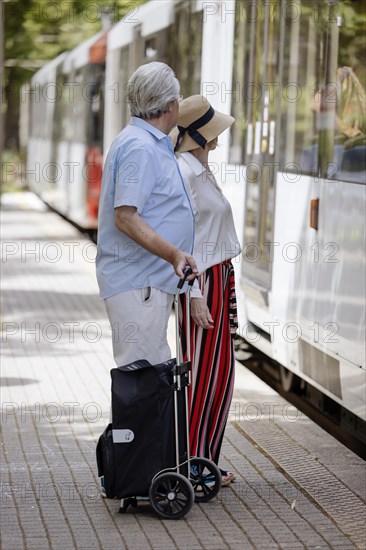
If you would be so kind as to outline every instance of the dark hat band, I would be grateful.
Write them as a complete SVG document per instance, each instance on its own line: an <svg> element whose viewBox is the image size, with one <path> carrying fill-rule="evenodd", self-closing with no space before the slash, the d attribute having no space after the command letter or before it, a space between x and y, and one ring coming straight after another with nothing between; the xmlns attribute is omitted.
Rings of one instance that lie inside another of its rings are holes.
<svg viewBox="0 0 366 550"><path fill-rule="evenodd" d="M177 151L180 143L183 138L185 133L188 132L189 136L200 146L204 148L207 142L207 141L198 131L198 129L205 125L214 117L215 111L211 105L207 112L201 117L192 123L186 128L178 125L179 132L176 144L174 151Z"/></svg>

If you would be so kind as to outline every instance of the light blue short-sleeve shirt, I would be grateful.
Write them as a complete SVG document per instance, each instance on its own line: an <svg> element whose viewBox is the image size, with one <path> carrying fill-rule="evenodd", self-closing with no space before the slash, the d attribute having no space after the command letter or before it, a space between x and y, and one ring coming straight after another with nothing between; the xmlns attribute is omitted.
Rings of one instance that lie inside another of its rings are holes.
<svg viewBox="0 0 366 550"><path fill-rule="evenodd" d="M171 139L152 125L145 121L136 117L131 117L131 122L114 140L109 151L104 167L98 219L98 239L96 265L97 277L101 298L107 298L125 291L148 287L153 287L172 294L175 293L178 279L171 264L140 246L117 228L115 221L115 208L125 205L135 206L141 217L160 235L185 252L192 254L194 237L194 218L191 206L173 150Z"/></svg>

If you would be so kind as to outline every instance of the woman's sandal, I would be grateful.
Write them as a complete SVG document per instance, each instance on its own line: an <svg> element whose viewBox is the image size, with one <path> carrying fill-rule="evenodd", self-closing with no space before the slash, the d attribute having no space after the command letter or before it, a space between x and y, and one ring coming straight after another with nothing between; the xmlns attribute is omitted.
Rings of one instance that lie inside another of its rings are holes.
<svg viewBox="0 0 366 550"><path fill-rule="evenodd" d="M221 483L221 487L225 487L230 485L231 481L229 477L230 476L222 475L221 479L222 479Z"/></svg>
<svg viewBox="0 0 366 550"><path fill-rule="evenodd" d="M222 480L221 486L224 487L230 485L231 482L235 481L236 477L236 476L235 472L229 471L227 471L220 469Z"/></svg>

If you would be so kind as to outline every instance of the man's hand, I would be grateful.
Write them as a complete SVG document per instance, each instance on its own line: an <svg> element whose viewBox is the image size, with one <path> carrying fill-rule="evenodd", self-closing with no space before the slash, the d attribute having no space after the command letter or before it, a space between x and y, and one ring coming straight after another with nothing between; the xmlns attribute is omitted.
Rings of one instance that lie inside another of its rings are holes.
<svg viewBox="0 0 366 550"><path fill-rule="evenodd" d="M187 282L193 279L197 276L198 272L196 264L194 258L186 253L181 251L182 250L177 249L173 257L171 262L177 275L181 278L183 278L186 267L188 266L192 269L192 273L186 278Z"/></svg>
<svg viewBox="0 0 366 550"><path fill-rule="evenodd" d="M212 329L214 328L213 324L214 322L211 315L208 307L204 298L191 298L190 302L191 306L191 316L196 324L201 327L205 329Z"/></svg>

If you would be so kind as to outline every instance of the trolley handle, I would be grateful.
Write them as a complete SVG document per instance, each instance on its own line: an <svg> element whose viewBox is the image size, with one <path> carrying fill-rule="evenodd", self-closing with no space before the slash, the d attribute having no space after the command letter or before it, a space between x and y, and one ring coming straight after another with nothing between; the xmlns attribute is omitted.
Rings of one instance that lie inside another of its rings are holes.
<svg viewBox="0 0 366 550"><path fill-rule="evenodd" d="M185 270L183 278L180 279L177 286L177 289L181 290L187 278L191 273L192 275L192 269L189 267L188 266ZM193 284L194 279L191 281L189 281L189 285L191 283Z"/></svg>
<svg viewBox="0 0 366 550"><path fill-rule="evenodd" d="M180 291L186 281L186 278L192 273L192 269L189 267L187 267L184 272L184 276L179 281L175 295L174 299L175 311L175 323L176 343L177 367L181 364L182 360L180 352L179 322L179 309L180 305L179 300ZM190 361L190 297L190 293L192 285L194 284L195 278L191 279L193 280L188 281L188 287L186 293L186 325L182 330L186 330L186 334L188 346L188 361Z"/></svg>

